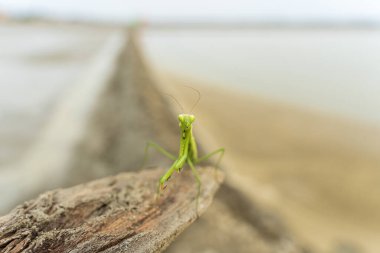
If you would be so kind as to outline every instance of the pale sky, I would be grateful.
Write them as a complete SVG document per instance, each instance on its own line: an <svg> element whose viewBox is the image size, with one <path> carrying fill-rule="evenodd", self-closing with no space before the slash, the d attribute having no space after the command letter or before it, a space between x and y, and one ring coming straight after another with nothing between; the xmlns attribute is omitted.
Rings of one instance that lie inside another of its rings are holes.
<svg viewBox="0 0 380 253"><path fill-rule="evenodd" d="M362 20L380 22L380 0L267 0L258 0L254 1L242 0L225 1L221 0L194 0L190 1L168 0L159 1L157 0L146 1L98 0L67 0L63 1L41 0L0 0L0 10L16 13L42 13L61 18L67 17L125 21L140 18L151 20L255 20L274 20L283 19L292 21L303 20L334 20L338 21L353 20Z"/></svg>

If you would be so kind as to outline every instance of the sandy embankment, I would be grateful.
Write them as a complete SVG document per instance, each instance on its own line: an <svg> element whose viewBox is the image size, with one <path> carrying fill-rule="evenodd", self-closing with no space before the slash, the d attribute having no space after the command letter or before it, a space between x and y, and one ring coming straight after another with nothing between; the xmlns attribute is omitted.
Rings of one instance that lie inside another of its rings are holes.
<svg viewBox="0 0 380 253"><path fill-rule="evenodd" d="M242 94L171 74L156 70L156 76L163 89L173 94L186 108L190 108L197 96L180 85L189 85L200 90L202 94L202 100L194 111L196 116L195 133L206 149L211 150L221 146L225 147L227 151L223 161L223 167L227 170L227 181L242 191L254 201L273 210L282 217L291 229L302 242L322 252L329 252L347 247L351 249L363 249L363 252L380 252L380 246L380 191L380 130L374 127L365 126L331 115L327 116L256 97L251 94Z"/></svg>

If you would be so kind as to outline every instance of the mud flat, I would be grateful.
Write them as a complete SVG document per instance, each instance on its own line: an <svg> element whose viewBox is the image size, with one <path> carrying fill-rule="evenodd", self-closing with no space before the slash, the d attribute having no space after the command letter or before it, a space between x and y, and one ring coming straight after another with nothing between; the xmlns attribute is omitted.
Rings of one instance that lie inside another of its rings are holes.
<svg viewBox="0 0 380 253"><path fill-rule="evenodd" d="M202 100L194 111L197 118L195 125L196 134L208 151L223 146L227 149L223 164L227 171L227 181L246 194L252 202L268 208L281 216L299 240L318 252L380 252L380 202L378 197L380 192L380 139L377 84L378 76L375 70L379 57L378 51L379 30L318 30L290 31L286 29L218 30L184 29L163 30L146 29L142 41L161 88L174 95L187 109L191 107L197 96L181 85L189 85L202 91ZM297 103L296 107L278 100Z"/></svg>

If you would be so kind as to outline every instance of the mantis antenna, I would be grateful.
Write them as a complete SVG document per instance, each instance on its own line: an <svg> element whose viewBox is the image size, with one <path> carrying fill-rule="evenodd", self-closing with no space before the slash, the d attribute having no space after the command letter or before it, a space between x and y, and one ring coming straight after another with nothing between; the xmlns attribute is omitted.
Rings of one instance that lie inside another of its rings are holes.
<svg viewBox="0 0 380 253"><path fill-rule="evenodd" d="M191 89L196 92L198 96L196 101L193 105L190 111L190 114L199 102L201 98L201 94L200 91L190 86L184 85L183 86ZM183 107L175 97L170 94L166 93L163 93L163 94L168 96L172 98L181 109L182 111L183 114L184 112L185 111Z"/></svg>
<svg viewBox="0 0 380 253"><path fill-rule="evenodd" d="M184 108L182 106L176 98L170 94L166 93L163 93L163 94L168 96L171 97L180 108L183 114L184 111Z"/></svg>
<svg viewBox="0 0 380 253"><path fill-rule="evenodd" d="M184 86L191 89L197 93L198 95L196 102L194 103L190 111L190 114L199 102L201 98L201 94L200 91L190 86L184 85L182 86Z"/></svg>

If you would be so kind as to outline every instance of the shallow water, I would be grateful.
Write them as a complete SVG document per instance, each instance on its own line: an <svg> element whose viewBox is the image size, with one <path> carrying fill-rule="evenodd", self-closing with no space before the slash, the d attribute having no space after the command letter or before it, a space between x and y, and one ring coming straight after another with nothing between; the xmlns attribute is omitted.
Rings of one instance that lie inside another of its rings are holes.
<svg viewBox="0 0 380 253"><path fill-rule="evenodd" d="M143 40L147 56L154 66L162 70L172 71L181 74L254 93L258 95L295 104L325 112L336 114L363 122L380 126L380 50L380 30L229 30L225 31L205 30L147 30L144 34Z"/></svg>
<svg viewBox="0 0 380 253"><path fill-rule="evenodd" d="M0 165L10 163L18 159L37 137L43 127L45 121L49 117L49 113L57 102L81 75L94 54L106 39L106 33L78 26L64 26L12 24L2 23L0 27L0 156Z"/></svg>

